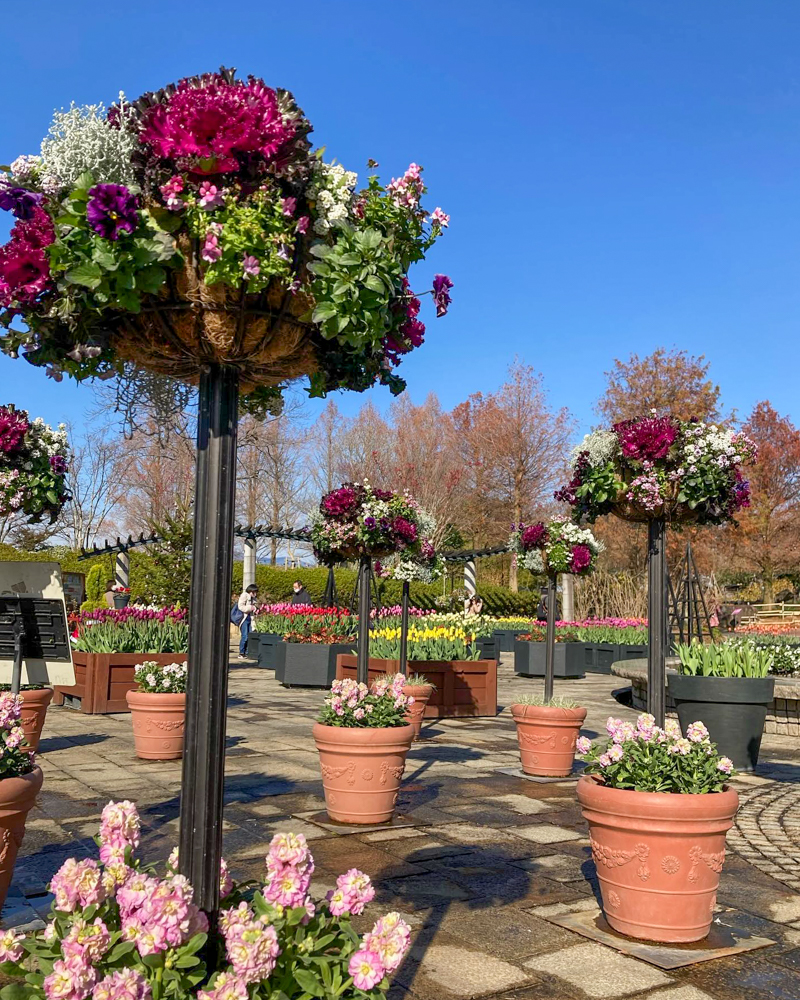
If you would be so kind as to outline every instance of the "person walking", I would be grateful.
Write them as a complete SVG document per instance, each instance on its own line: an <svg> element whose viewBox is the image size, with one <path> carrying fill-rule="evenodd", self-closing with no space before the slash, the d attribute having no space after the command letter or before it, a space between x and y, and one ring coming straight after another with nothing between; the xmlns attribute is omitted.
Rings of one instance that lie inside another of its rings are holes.
<svg viewBox="0 0 800 1000"><path fill-rule="evenodd" d="M252 617L257 607L258 586L251 584L240 594L235 610L241 615L238 623L241 635L238 658L242 660L246 658L248 640L252 624Z"/></svg>
<svg viewBox="0 0 800 1000"><path fill-rule="evenodd" d="M300 580L298 580L293 583L293 593L290 602L291 605L310 605L313 603L310 595Z"/></svg>

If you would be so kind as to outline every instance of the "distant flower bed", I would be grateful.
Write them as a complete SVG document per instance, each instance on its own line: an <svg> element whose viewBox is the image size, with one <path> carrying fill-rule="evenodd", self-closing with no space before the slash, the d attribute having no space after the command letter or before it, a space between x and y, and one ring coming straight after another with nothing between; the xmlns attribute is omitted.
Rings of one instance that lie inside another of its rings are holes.
<svg viewBox="0 0 800 1000"><path fill-rule="evenodd" d="M767 623L754 623L739 625L736 629L736 634L753 635L782 635L794 633L800 635L800 622L794 621L795 622Z"/></svg>
<svg viewBox="0 0 800 1000"><path fill-rule="evenodd" d="M72 636L73 647L77 652L98 653L186 653L188 649L188 621L184 618L175 618L168 615L163 617L141 618L131 618L127 620L87 620L77 626L77 635Z"/></svg>
<svg viewBox="0 0 800 1000"><path fill-rule="evenodd" d="M104 608L83 612L71 617L76 623L87 622L101 622L121 625L133 621L188 621L188 608L168 606L161 608L138 608L130 605L123 608Z"/></svg>
<svg viewBox="0 0 800 1000"><path fill-rule="evenodd" d="M637 625L605 625L568 622L556 622L556 642L579 642L595 644L645 645L648 640L648 628ZM519 636L519 640L536 641L545 641L546 627L543 623L536 623L529 634Z"/></svg>
<svg viewBox="0 0 800 1000"><path fill-rule="evenodd" d="M408 633L408 659L415 661L442 661L477 660L480 654L475 643L475 634L466 628L453 625L438 625L432 622L427 621L423 623L410 623ZM398 659L400 654L400 622L393 626L383 624L370 633L370 657L383 659Z"/></svg>

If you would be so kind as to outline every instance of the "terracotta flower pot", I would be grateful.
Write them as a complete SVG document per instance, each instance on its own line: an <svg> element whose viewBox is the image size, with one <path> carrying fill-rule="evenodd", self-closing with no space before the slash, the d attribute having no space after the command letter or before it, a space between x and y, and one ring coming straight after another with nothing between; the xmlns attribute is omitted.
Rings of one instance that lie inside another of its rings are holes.
<svg viewBox="0 0 800 1000"><path fill-rule="evenodd" d="M680 794L641 792L608 788L592 777L582 777L576 787L583 814L589 825L592 854L596 865L606 919L614 929L628 936L665 943L693 942L706 937L710 927L725 854L725 839L738 807L738 794L731 788L708 794Z"/></svg>
<svg viewBox="0 0 800 1000"><path fill-rule="evenodd" d="M414 740L419 739L426 708L428 702L431 696L433 689L431 685L411 685L405 684L403 690L405 697L413 697L414 701L407 713L407 717L414 729Z"/></svg>
<svg viewBox="0 0 800 1000"><path fill-rule="evenodd" d="M151 760L169 760L181 758L183 753L186 694L142 692L135 690L127 692L126 698L131 713L136 753L138 757Z"/></svg>
<svg viewBox="0 0 800 1000"><path fill-rule="evenodd" d="M4 903L13 874L18 851L24 837L27 814L34 804L37 795L42 786L43 776L41 769L37 766L29 773L19 777L9 777L0 779L0 909Z"/></svg>
<svg viewBox="0 0 800 1000"><path fill-rule="evenodd" d="M562 708L550 706L522 705L512 705L511 710L517 731L522 767L524 773L539 776L568 776L572 770L577 739L587 713L585 708Z"/></svg>
<svg viewBox="0 0 800 1000"><path fill-rule="evenodd" d="M389 821L392 817L405 765L405 759L414 736L414 725L385 728L351 728L328 726L315 722L313 733L319 754L327 812L332 820L343 823L370 825Z"/></svg>
<svg viewBox="0 0 800 1000"><path fill-rule="evenodd" d="M53 691L50 687L34 690L24 690L20 692L22 703L22 712L20 721L28 743L34 750L38 750L40 738L45 720L47 709L53 697Z"/></svg>

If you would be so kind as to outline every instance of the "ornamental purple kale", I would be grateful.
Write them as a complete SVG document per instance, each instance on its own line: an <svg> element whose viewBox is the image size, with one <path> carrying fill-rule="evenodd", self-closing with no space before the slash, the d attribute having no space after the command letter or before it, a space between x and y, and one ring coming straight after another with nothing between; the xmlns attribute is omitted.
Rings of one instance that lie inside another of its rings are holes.
<svg viewBox="0 0 800 1000"><path fill-rule="evenodd" d="M679 427L671 417L647 417L623 421L614 425L613 430L617 433L623 456L640 461L653 461L666 458L679 433Z"/></svg>
<svg viewBox="0 0 800 1000"><path fill-rule="evenodd" d="M137 199L126 186L114 184L99 184L90 189L87 210L87 219L92 229L102 237L114 241L118 240L122 231L133 233L138 226Z"/></svg>
<svg viewBox="0 0 800 1000"><path fill-rule="evenodd" d="M0 406L0 452L9 455L18 453L23 449L25 435L29 427L26 415L7 406Z"/></svg>

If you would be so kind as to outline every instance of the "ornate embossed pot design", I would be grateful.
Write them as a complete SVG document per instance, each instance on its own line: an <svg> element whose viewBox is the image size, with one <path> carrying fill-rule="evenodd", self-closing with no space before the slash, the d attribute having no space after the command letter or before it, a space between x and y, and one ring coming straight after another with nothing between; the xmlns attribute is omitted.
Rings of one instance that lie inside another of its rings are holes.
<svg viewBox="0 0 800 1000"><path fill-rule="evenodd" d="M35 766L33 770L25 775L0 779L0 909L4 903L13 874L18 851L24 837L27 814L34 804L37 795L42 786L43 774L39 767Z"/></svg>
<svg viewBox="0 0 800 1000"><path fill-rule="evenodd" d="M725 855L725 839L738 807L738 794L731 788L708 794L676 794L608 788L593 777L581 777L576 790L589 829L592 854L597 869L605 917L613 929L632 937L664 943L681 943L701 940L707 935L712 921L717 891Z"/></svg>
<svg viewBox="0 0 800 1000"><path fill-rule="evenodd" d="M407 713L407 717L414 729L414 740L419 739L426 708L428 702L431 696L433 689L431 685L413 685L405 684L403 690L403 694L408 697L413 697L414 701Z"/></svg>
<svg viewBox="0 0 800 1000"><path fill-rule="evenodd" d="M183 753L186 697L185 693L157 693L134 690L126 692L126 698L131 714L136 753L139 758L151 760L169 760L182 758Z"/></svg>
<svg viewBox="0 0 800 1000"><path fill-rule="evenodd" d="M370 825L389 821L392 817L404 769L406 756L414 736L414 726L410 723L404 726L381 728L351 728L330 726L314 723L313 734L319 754L327 812L331 820L349 824Z"/></svg>
<svg viewBox="0 0 800 1000"><path fill-rule="evenodd" d="M538 776L566 776L571 773L574 761L576 742L587 713L585 708L563 708L550 706L522 705L516 704L511 706L512 715L517 728L517 734L523 771L527 774Z"/></svg>
<svg viewBox="0 0 800 1000"><path fill-rule="evenodd" d="M20 694L22 701L22 711L20 721L27 741L34 750L38 750L40 738L45 720L47 709L53 697L53 690L49 688L21 690Z"/></svg>

